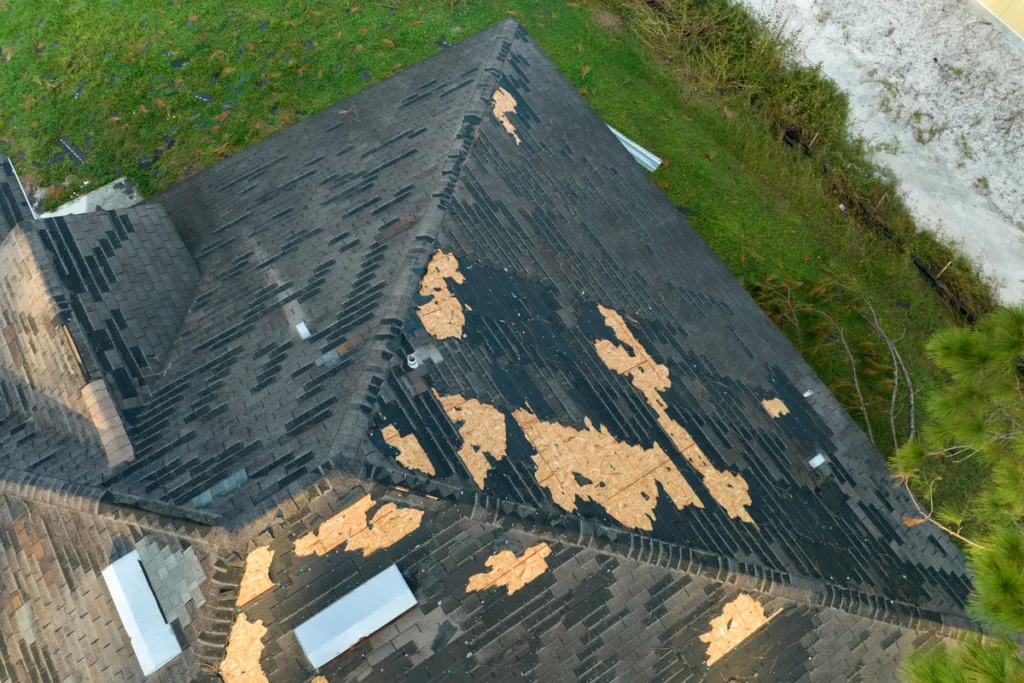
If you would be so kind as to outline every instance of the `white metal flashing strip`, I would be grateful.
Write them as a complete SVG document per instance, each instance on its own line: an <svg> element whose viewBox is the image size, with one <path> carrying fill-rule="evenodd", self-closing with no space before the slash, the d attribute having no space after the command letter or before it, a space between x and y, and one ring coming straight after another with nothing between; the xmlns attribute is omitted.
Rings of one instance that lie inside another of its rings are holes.
<svg viewBox="0 0 1024 683"><path fill-rule="evenodd" d="M416 605L417 601L396 565L392 565L387 569L381 572L295 628L294 632L307 658L314 668L318 669L349 649L364 638L371 635Z"/></svg>
<svg viewBox="0 0 1024 683"><path fill-rule="evenodd" d="M130 639L133 650L141 666L144 675L150 675L179 654L181 649L171 626L166 623L144 573L137 550L133 551L104 568L102 574L121 620Z"/></svg>
<svg viewBox="0 0 1024 683"><path fill-rule="evenodd" d="M8 156L8 161L17 181L32 215L33 219L38 219L39 217L35 210L31 200L28 196L20 179L13 161Z"/></svg>
<svg viewBox="0 0 1024 683"><path fill-rule="evenodd" d="M609 125L608 127L638 163L651 172L655 171L661 164L662 160L624 135L620 131Z"/></svg>

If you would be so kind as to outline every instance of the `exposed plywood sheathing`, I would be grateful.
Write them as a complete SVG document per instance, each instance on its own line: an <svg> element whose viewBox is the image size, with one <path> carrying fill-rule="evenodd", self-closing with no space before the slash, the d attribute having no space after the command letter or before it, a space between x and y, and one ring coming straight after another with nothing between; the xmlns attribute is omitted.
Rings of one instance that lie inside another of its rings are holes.
<svg viewBox="0 0 1024 683"><path fill-rule="evenodd" d="M476 399L466 399L459 395L441 396L435 389L434 394L451 422L457 425L463 444L458 453L460 458L476 484L480 489L484 489L485 479L492 466L484 454L489 453L496 461L505 458L507 438L504 414L492 406L481 402Z"/></svg>
<svg viewBox="0 0 1024 683"><path fill-rule="evenodd" d="M381 432L386 443L399 451L398 462L405 467L419 471L429 475L436 475L436 470L414 434L401 436L396 428L392 425L386 425Z"/></svg>
<svg viewBox="0 0 1024 683"><path fill-rule="evenodd" d="M321 556L339 546L360 531L366 527L366 514L374 504L373 498L367 495L323 522L316 533L312 532L296 540L295 545L295 551L297 555L303 556L315 553Z"/></svg>
<svg viewBox="0 0 1024 683"><path fill-rule="evenodd" d="M547 571L546 557L552 552L546 543L542 542L525 550L522 556L517 558L512 551L504 550L488 558L485 564L491 571L471 576L465 592L479 591L506 585L510 596Z"/></svg>
<svg viewBox="0 0 1024 683"><path fill-rule="evenodd" d="M503 88L499 87L494 93L492 97L492 111L494 116L508 133L512 135L517 145L521 144L521 140L513 124L508 118L508 113L516 113L517 101L508 91Z"/></svg>
<svg viewBox="0 0 1024 683"><path fill-rule="evenodd" d="M656 362L630 331L619 312L598 305L599 310L619 341L628 346L628 350L608 340L596 340L595 345L598 354L609 369L631 378L633 386L642 393L657 416L659 424L688 462L699 472L708 491L730 516L753 524L753 520L746 508L751 504L747 481L740 475L716 469L688 432L667 414L668 405L660 394L671 386L668 368Z"/></svg>
<svg viewBox="0 0 1024 683"><path fill-rule="evenodd" d="M244 572L240 586L236 606L242 606L259 596L275 587L275 583L269 578L269 568L275 552L266 546L255 549L249 553L246 559Z"/></svg>
<svg viewBox="0 0 1024 683"><path fill-rule="evenodd" d="M420 282L419 295L433 297L430 301L418 307L418 316L427 332L437 339L462 338L465 319L462 305L449 289L447 279L459 284L464 283L464 277L458 270L459 264L453 254L445 254L440 248L433 256L428 264L426 273Z"/></svg>
<svg viewBox="0 0 1024 683"><path fill-rule="evenodd" d="M413 508L399 508L395 503L388 503L380 508L370 521L368 526L348 540L345 549L351 551L362 550L365 557L379 550L389 547L414 531L421 525L424 512Z"/></svg>
<svg viewBox="0 0 1024 683"><path fill-rule="evenodd" d="M373 498L367 495L322 523L316 533L310 533L296 540L295 553L300 556L315 554L322 556L345 543L348 551L362 550L365 557L383 548L389 547L402 538L416 530L422 522L423 511L410 508L401 509L392 502L381 507L368 522L367 514L374 504Z"/></svg>
<svg viewBox="0 0 1024 683"><path fill-rule="evenodd" d="M553 501L565 510L575 510L577 497L600 503L609 514L625 526L652 531L653 512L657 501L659 481L678 510L690 504L702 508L703 504L664 450L656 444L649 449L620 442L604 428L595 429L589 419L585 419L586 428L582 430L552 422L543 422L527 410L517 409L513 416L537 452L533 459L537 466L536 476L538 483L550 491Z"/></svg>
<svg viewBox="0 0 1024 683"><path fill-rule="evenodd" d="M762 406L771 417L776 418L789 414L789 409L781 399L777 398L770 399L765 399L760 402Z"/></svg>
<svg viewBox="0 0 1024 683"><path fill-rule="evenodd" d="M700 640L708 644L707 665L711 666L777 615L781 610L777 611L770 616L766 616L762 605L750 595L740 594L737 598L727 604L721 615L709 621L710 631L699 636Z"/></svg>
<svg viewBox="0 0 1024 683"><path fill-rule="evenodd" d="M225 657L220 666L220 674L225 683L269 683L260 665L260 660L264 647L262 640L267 631L261 619L250 623L244 613L238 613L227 642Z"/></svg>

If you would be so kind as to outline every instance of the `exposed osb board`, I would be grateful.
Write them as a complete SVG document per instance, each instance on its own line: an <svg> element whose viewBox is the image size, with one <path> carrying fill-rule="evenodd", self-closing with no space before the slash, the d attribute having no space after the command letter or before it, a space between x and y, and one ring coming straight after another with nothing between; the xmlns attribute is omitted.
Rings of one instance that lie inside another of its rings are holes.
<svg viewBox="0 0 1024 683"><path fill-rule="evenodd" d="M588 417L585 421L586 428L582 430L552 422L542 422L527 410L518 409L513 416L536 451L533 459L537 466L536 476L538 483L550 491L553 501L565 510L575 510L577 497L600 503L609 514L625 526L651 531L654 511L659 493L657 483L661 483L672 502L679 509L691 504L702 508L703 504L685 479L661 447L656 444L650 449L620 442L604 428L595 429Z"/></svg>
<svg viewBox="0 0 1024 683"><path fill-rule="evenodd" d="M492 97L492 112L495 117L507 132L512 135L517 145L521 144L521 140L514 126L508 117L508 113L516 113L517 101L508 91L503 88L499 87L494 93Z"/></svg>
<svg viewBox="0 0 1024 683"><path fill-rule="evenodd" d="M382 435L386 443L400 452L396 460L405 467L419 471L429 475L435 475L436 470L415 435L411 433L405 436L401 436L397 429L392 425L387 425L382 430Z"/></svg>
<svg viewBox="0 0 1024 683"><path fill-rule="evenodd" d="M741 475L717 470L685 429L667 415L668 405L660 394L671 386L668 368L656 362L630 331L619 312L598 305L606 323L614 332L618 340L627 346L629 350L608 340L596 340L595 345L598 354L609 369L630 377L633 386L641 392L658 417L658 423L691 465L699 472L708 491L730 516L753 524L753 520L746 508L751 504L747 483Z"/></svg>
<svg viewBox="0 0 1024 683"><path fill-rule="evenodd" d="M262 640L267 631L261 619L250 623L245 614L240 612L237 616L230 633L226 648L225 657L220 666L220 674L225 683L269 683L260 665L260 660L264 647Z"/></svg>
<svg viewBox="0 0 1024 683"><path fill-rule="evenodd" d="M481 402L476 399L466 399L459 395L441 396L435 389L434 394L451 422L457 425L463 444L458 453L460 458L479 488L483 490L487 474L491 468L491 464L485 456L488 452L496 461L505 458L507 439L504 414L492 406Z"/></svg>
<svg viewBox="0 0 1024 683"><path fill-rule="evenodd" d="M712 665L776 616L781 610L777 611L770 616L766 616L762 605L750 595L740 594L737 598L727 604L721 615L709 621L710 631L699 636L702 642L708 643L707 666Z"/></svg>
<svg viewBox="0 0 1024 683"><path fill-rule="evenodd" d="M373 498L367 495L323 522L316 533L312 532L297 539L295 543L295 551L297 555L303 556L315 553L322 556L339 546L351 537L366 527L366 514L374 504Z"/></svg>
<svg viewBox="0 0 1024 683"><path fill-rule="evenodd" d="M380 549L389 547L418 528L422 524L423 511L411 508L400 508L393 503L384 504L368 523L366 514L374 505L373 499L367 495L322 523L316 533L310 533L296 540L295 551L297 555L304 556L315 553L322 556L345 543L348 551L362 550L365 557Z"/></svg>
<svg viewBox="0 0 1024 683"><path fill-rule="evenodd" d="M259 547L250 552L246 558L244 574L241 581L236 606L242 606L259 596L275 587L275 583L269 578L269 569L275 552L267 547Z"/></svg>
<svg viewBox="0 0 1024 683"><path fill-rule="evenodd" d="M388 503L380 508L370 521L368 526L348 540L345 549L351 551L362 550L365 557L379 550L389 547L414 531L421 525L424 512L413 508L399 508L395 503Z"/></svg>
<svg viewBox="0 0 1024 683"><path fill-rule="evenodd" d="M424 297L429 296L433 297L430 301L418 307L418 316L427 332L437 339L462 338L465 319L462 305L449 289L447 279L459 284L464 283L464 277L458 269L460 265L453 254L445 254L440 248L432 257L427 267L427 271L420 283L419 294Z"/></svg>
<svg viewBox="0 0 1024 683"><path fill-rule="evenodd" d="M494 587L507 586L509 596L513 594L548 570L545 558L552 552L547 543L542 542L525 550L522 556L517 558L511 550L504 550L488 558L485 564L491 571L471 576L465 592L486 590Z"/></svg>
<svg viewBox="0 0 1024 683"><path fill-rule="evenodd" d="M771 417L776 418L789 414L789 409L781 399L776 398L762 400L761 405Z"/></svg>

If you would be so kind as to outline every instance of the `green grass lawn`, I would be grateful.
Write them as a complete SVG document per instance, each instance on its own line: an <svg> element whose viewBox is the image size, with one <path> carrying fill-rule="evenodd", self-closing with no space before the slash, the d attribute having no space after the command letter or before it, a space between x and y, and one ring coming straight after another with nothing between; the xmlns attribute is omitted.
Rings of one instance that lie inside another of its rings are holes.
<svg viewBox="0 0 1024 683"><path fill-rule="evenodd" d="M892 375L887 349L850 306L862 297L872 302L883 326L898 342L919 391L933 383L933 370L921 353L922 341L951 318L906 257L856 226L823 186L820 165L783 144L747 103L693 88L638 41L622 22L601 5L550 0L471 0L467 2L319 2L310 0L183 3L176 0L43 0L32 2L0 1L0 150L13 158L24 180L49 189L50 206L122 175L130 176L146 196L439 50L509 16L516 16L606 121L666 159L654 178L675 203L692 211L691 222L738 277L754 291L770 276L839 320L861 368L860 380L878 445L885 453L893 450L888 417ZM846 354L834 333L805 313L799 338L793 325L783 327L817 371L863 425ZM57 157L62 136L83 150L88 158L80 165ZM836 279L857 293L822 298L810 290ZM901 439L906 433L906 409L899 421Z"/></svg>

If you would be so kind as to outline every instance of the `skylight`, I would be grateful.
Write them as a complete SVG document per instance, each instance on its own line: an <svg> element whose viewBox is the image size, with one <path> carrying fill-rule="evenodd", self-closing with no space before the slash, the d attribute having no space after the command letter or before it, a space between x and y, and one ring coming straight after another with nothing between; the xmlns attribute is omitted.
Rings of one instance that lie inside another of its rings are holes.
<svg viewBox="0 0 1024 683"><path fill-rule="evenodd" d="M295 633L304 653L314 668L319 668L346 651L362 639L371 635L416 605L417 601L396 565L391 566L330 605L295 629Z"/></svg>
<svg viewBox="0 0 1024 683"><path fill-rule="evenodd" d="M180 653L181 649L171 626L166 623L150 586L143 571L138 552L134 550L128 554L107 566L102 573L115 606L131 642L132 647L145 676L153 673Z"/></svg>

